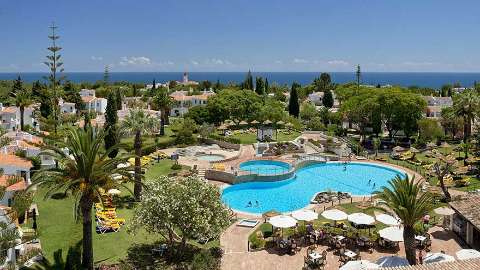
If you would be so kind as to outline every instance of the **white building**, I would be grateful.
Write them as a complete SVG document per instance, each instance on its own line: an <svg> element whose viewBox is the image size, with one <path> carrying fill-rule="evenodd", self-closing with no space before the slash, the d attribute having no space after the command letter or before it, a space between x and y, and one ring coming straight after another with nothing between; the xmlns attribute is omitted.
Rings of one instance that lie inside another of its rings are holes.
<svg viewBox="0 0 480 270"><path fill-rule="evenodd" d="M170 94L174 101L174 104L170 112L171 116L181 116L188 112L188 109L193 106L203 106L207 104L209 97L215 95L215 93L211 91L205 91L199 95L188 95L188 91L177 91Z"/></svg>
<svg viewBox="0 0 480 270"><path fill-rule="evenodd" d="M61 113L70 114L76 114L77 110L76 109L75 103L70 102L66 102L62 99L59 99L59 105Z"/></svg>
<svg viewBox="0 0 480 270"><path fill-rule="evenodd" d="M318 106L322 106L323 104L323 102L324 92L315 92L310 94L309 94L307 99L311 102Z"/></svg>
<svg viewBox="0 0 480 270"><path fill-rule="evenodd" d="M21 150L25 151L27 157L32 157L39 156L40 158L42 168L43 167L52 167L56 164L52 157L44 155L39 155L41 151L40 145L43 144L43 139L37 136L30 134L26 132L17 131L17 132L12 131L5 134L4 136L13 140L6 146L2 148L0 152L6 154L14 154L16 151Z"/></svg>
<svg viewBox="0 0 480 270"><path fill-rule="evenodd" d="M178 84L185 86L190 86L196 85L200 84L196 81L190 81L188 77L188 73L186 72L184 72L183 76L182 81L177 81L177 85Z"/></svg>
<svg viewBox="0 0 480 270"><path fill-rule="evenodd" d="M31 183L30 178L30 170L33 166L31 161L19 157L15 155L11 154L0 153L0 169L3 169L4 175L10 175L19 176L23 178L27 186Z"/></svg>
<svg viewBox="0 0 480 270"><path fill-rule="evenodd" d="M425 112L425 116L428 118L440 118L442 109L445 108L453 106L453 101L451 97L440 97L428 96L424 96L424 100L425 99L427 103L427 107Z"/></svg>
<svg viewBox="0 0 480 270"><path fill-rule="evenodd" d="M85 104L87 110L90 111L96 112L102 114L104 114L106 110L107 104L107 99L103 98L99 98L95 96L95 90L87 89L83 89L80 91L80 95L82 99L82 100Z"/></svg>
<svg viewBox="0 0 480 270"><path fill-rule="evenodd" d="M2 127L8 131L14 131L20 129L21 115L19 107L13 106L4 107L2 103L0 103L0 122ZM38 122L35 118L35 113L34 115L35 109L39 105L35 104L24 108L24 126L29 126L39 131L39 126Z"/></svg>

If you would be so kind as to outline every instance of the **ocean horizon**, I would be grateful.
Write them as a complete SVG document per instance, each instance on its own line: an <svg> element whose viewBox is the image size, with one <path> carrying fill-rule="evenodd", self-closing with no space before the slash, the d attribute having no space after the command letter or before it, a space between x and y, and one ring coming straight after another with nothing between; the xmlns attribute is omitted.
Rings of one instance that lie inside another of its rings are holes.
<svg viewBox="0 0 480 270"><path fill-rule="evenodd" d="M362 72L362 84L379 85L399 85L405 87L414 86L435 88L439 88L445 84L451 84L458 83L464 87L469 87L473 85L475 81L480 81L480 72L393 72ZM151 83L154 79L158 82L163 82L173 80L181 80L184 72L110 72L110 81L126 81L134 83ZM304 85L312 82L314 78L318 77L321 72L252 72L253 77L260 76L268 78L270 84L275 83L283 85L297 82ZM189 79L196 81L208 80L215 83L218 80L223 83L235 82L237 83L244 80L247 72L189 72ZM7 73L0 73L0 80L8 80L15 79L20 75L25 82L32 82L38 80L42 81L48 73L44 72L11 72ZM74 82L88 82L93 83L103 79L103 72L65 72L66 78ZM352 72L329 72L334 83L345 83L355 81L355 74Z"/></svg>

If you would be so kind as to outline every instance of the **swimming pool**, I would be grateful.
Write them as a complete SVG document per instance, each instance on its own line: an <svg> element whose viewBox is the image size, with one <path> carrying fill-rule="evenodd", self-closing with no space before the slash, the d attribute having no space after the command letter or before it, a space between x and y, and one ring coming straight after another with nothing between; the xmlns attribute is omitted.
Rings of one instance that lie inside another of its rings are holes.
<svg viewBox="0 0 480 270"><path fill-rule="evenodd" d="M197 159L209 161L217 161L224 160L225 158L225 156L218 154L201 154L196 156L197 158Z"/></svg>
<svg viewBox="0 0 480 270"><path fill-rule="evenodd" d="M241 163L239 166L240 170L254 174L265 175L272 175L285 173L289 171L290 165L287 163L279 161L267 160L252 160Z"/></svg>
<svg viewBox="0 0 480 270"><path fill-rule="evenodd" d="M258 214L273 210L281 212L290 212L307 206L312 198L317 192L330 190L335 191L349 192L353 195L369 195L376 190L380 190L382 186L386 186L391 179L398 175L405 176L405 173L393 168L369 163L357 163L353 162L346 165L338 162L330 162L332 163L313 164L300 169L296 173L294 177L286 180L273 182L250 182L233 185L224 189L222 195L223 202L234 210Z"/></svg>

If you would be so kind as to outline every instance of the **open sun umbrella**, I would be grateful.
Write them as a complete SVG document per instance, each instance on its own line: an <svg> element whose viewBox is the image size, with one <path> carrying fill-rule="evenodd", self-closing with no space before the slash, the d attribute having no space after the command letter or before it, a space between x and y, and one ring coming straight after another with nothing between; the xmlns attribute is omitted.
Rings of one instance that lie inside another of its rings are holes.
<svg viewBox="0 0 480 270"><path fill-rule="evenodd" d="M380 236L381 237L385 239L389 240L393 242L402 242L403 240L403 228L393 227L388 227L378 231L378 232Z"/></svg>
<svg viewBox="0 0 480 270"><path fill-rule="evenodd" d="M460 260L465 260L469 259L480 258L480 251L478 251L474 249L462 249L456 252L456 257Z"/></svg>
<svg viewBox="0 0 480 270"><path fill-rule="evenodd" d="M250 123L254 125L255 125L260 123L256 120L254 120Z"/></svg>
<svg viewBox="0 0 480 270"><path fill-rule="evenodd" d="M427 253L424 259L424 264L442 262L446 262L455 261L455 258L452 256L442 253Z"/></svg>
<svg viewBox="0 0 480 270"><path fill-rule="evenodd" d="M284 215L278 215L280 216L275 216L269 219L269 223L273 226L279 228L288 228L293 227L297 224L297 220L292 217Z"/></svg>
<svg viewBox="0 0 480 270"><path fill-rule="evenodd" d="M268 120L266 120L262 123L265 125L269 125L272 124L272 121Z"/></svg>
<svg viewBox="0 0 480 270"><path fill-rule="evenodd" d="M379 214L375 216L376 220L386 225L395 226L396 226L400 225L400 221L394 217L390 215L384 214Z"/></svg>
<svg viewBox="0 0 480 270"><path fill-rule="evenodd" d="M339 270L361 270L374 269L378 269L379 267L379 265L371 262L367 260L358 260L356 261L350 261L346 263L346 264L339 268Z"/></svg>
<svg viewBox="0 0 480 270"><path fill-rule="evenodd" d="M372 216L362 213L355 213L348 215L347 220L358 225L369 225L374 223L375 221L375 220Z"/></svg>
<svg viewBox="0 0 480 270"><path fill-rule="evenodd" d="M447 216L452 215L456 212L454 210L448 207L440 207L435 209L434 208L434 212L437 214Z"/></svg>
<svg viewBox="0 0 480 270"><path fill-rule="evenodd" d="M391 267L408 266L409 264L408 260L405 258L397 256L392 256L387 256L379 258L376 262L380 267Z"/></svg>
<svg viewBox="0 0 480 270"><path fill-rule="evenodd" d="M417 149L413 147L411 147L410 150L411 153L418 153L421 152Z"/></svg>
<svg viewBox="0 0 480 270"><path fill-rule="evenodd" d="M305 221L312 221L318 219L318 213L315 212L311 210L299 210L292 213L292 217L296 219L296 220Z"/></svg>
<svg viewBox="0 0 480 270"><path fill-rule="evenodd" d="M330 209L332 210L327 210L321 213L321 215L327 219L337 221L344 220L348 218L348 215L344 212L340 210L336 209Z"/></svg>

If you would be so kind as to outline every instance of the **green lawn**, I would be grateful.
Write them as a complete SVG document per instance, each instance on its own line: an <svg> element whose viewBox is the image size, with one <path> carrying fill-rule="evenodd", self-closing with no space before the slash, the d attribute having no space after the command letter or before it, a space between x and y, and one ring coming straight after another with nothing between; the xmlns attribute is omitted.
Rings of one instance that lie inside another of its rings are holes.
<svg viewBox="0 0 480 270"><path fill-rule="evenodd" d="M158 143L160 144L173 142L176 139L172 136L175 134L171 130L170 128L166 127L165 130L165 135L163 136L157 137L158 139ZM152 145L155 143L155 136L149 136L144 136L142 137L143 141L143 146L147 146ZM134 136L131 136L127 138L122 138L121 143L123 143L133 147Z"/></svg>
<svg viewBox="0 0 480 270"><path fill-rule="evenodd" d="M53 260L53 253L58 250L62 250L65 257L69 248L76 245L81 239L82 234L81 223L74 222L73 207L73 198L55 199L44 200L45 189L39 188L36 194L35 199L39 209L38 225L40 238L44 254L49 260ZM134 243L151 243L161 239L157 236L148 234L144 231L140 231L135 235L128 234L124 225L118 233L98 234L94 232L94 237L93 236L95 261L111 262L115 262L126 256L128 248ZM155 163L149 167L146 173L146 181L158 175L165 175L171 172L170 166L174 163L169 160L163 160L159 163ZM128 203L124 205L117 205L117 213L119 217L124 218L128 221L132 219L133 211ZM123 190L121 196L124 200L131 196L127 190ZM210 245L219 244L211 242Z"/></svg>
<svg viewBox="0 0 480 270"><path fill-rule="evenodd" d="M241 144L250 144L255 143L257 142L257 138L256 133L238 133L240 134L236 134L229 136L231 137L239 139ZM277 141L289 141L293 140L298 137L301 133L296 131L292 131L290 134L286 134L282 132L278 131L278 137Z"/></svg>

